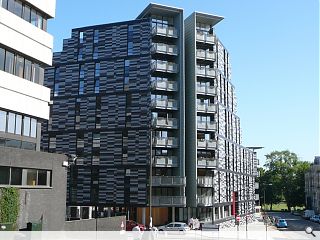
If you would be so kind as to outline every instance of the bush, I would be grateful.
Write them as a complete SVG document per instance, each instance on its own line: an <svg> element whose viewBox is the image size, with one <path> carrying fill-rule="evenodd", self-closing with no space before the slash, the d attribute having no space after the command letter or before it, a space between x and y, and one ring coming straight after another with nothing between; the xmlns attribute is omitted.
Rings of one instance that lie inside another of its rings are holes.
<svg viewBox="0 0 320 240"><path fill-rule="evenodd" d="M12 223L16 224L19 213L19 190L15 188L2 188L1 190L0 205L0 223Z"/></svg>

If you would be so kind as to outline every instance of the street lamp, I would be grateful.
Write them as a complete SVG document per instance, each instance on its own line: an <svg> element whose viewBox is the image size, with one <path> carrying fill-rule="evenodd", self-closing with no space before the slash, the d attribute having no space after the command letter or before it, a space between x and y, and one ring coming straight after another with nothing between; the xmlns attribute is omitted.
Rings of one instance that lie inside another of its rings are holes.
<svg viewBox="0 0 320 240"><path fill-rule="evenodd" d="M264 213L266 209L266 196L265 195L266 191L266 187L264 189ZM266 230L267 232L267 218L265 213L265 218ZM268 184L264 186L272 186L274 184L270 183Z"/></svg>

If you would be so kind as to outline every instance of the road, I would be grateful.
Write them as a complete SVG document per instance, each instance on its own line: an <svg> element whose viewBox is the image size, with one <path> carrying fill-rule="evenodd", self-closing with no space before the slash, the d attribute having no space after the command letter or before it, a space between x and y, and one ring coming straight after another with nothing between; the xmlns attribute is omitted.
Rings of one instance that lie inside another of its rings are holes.
<svg viewBox="0 0 320 240"><path fill-rule="evenodd" d="M286 220L288 224L288 228L286 229L281 229L281 231L304 231L306 226L311 226L315 231L319 231L320 229L320 225L319 223L315 223L308 220L303 219L301 216L296 216L290 213L284 212L269 212L268 215L271 216L278 216Z"/></svg>

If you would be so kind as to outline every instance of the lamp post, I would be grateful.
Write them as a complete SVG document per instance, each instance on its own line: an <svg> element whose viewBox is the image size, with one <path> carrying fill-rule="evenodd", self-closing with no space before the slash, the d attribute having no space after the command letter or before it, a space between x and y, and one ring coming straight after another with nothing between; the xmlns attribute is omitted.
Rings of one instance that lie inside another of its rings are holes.
<svg viewBox="0 0 320 240"><path fill-rule="evenodd" d="M153 153L152 155L153 149L153 134L152 121L151 119L150 132L150 159L149 178L150 179L149 186L149 212L150 219L149 227L151 231L152 225L152 166L153 160L152 162L153 157Z"/></svg>
<svg viewBox="0 0 320 240"><path fill-rule="evenodd" d="M264 214L266 211L266 194L265 196L266 191L266 187L264 189ZM265 213L265 218L266 230L267 232L267 217ZM270 183L266 185L265 186L271 186L274 184Z"/></svg>
<svg viewBox="0 0 320 240"><path fill-rule="evenodd" d="M211 198L212 204L212 225L214 225L214 213L215 215L214 210L214 169L211 170L212 176L211 174L212 180L212 200Z"/></svg>

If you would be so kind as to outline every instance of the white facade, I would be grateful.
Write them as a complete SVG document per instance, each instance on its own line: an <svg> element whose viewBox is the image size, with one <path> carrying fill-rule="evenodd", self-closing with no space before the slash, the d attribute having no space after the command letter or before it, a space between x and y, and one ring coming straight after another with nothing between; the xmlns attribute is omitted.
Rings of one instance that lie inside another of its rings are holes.
<svg viewBox="0 0 320 240"><path fill-rule="evenodd" d="M53 37L45 31L33 25L29 22L0 6L0 45L4 48L24 57L39 63L42 67L52 64ZM9 73L0 70L0 109L17 112L22 114L29 115L39 118L49 120L50 89L38 84L32 82ZM27 0L26 2L30 7L40 11L47 18L52 18L55 14L55 0L48 0L44 1L36 0Z"/></svg>

